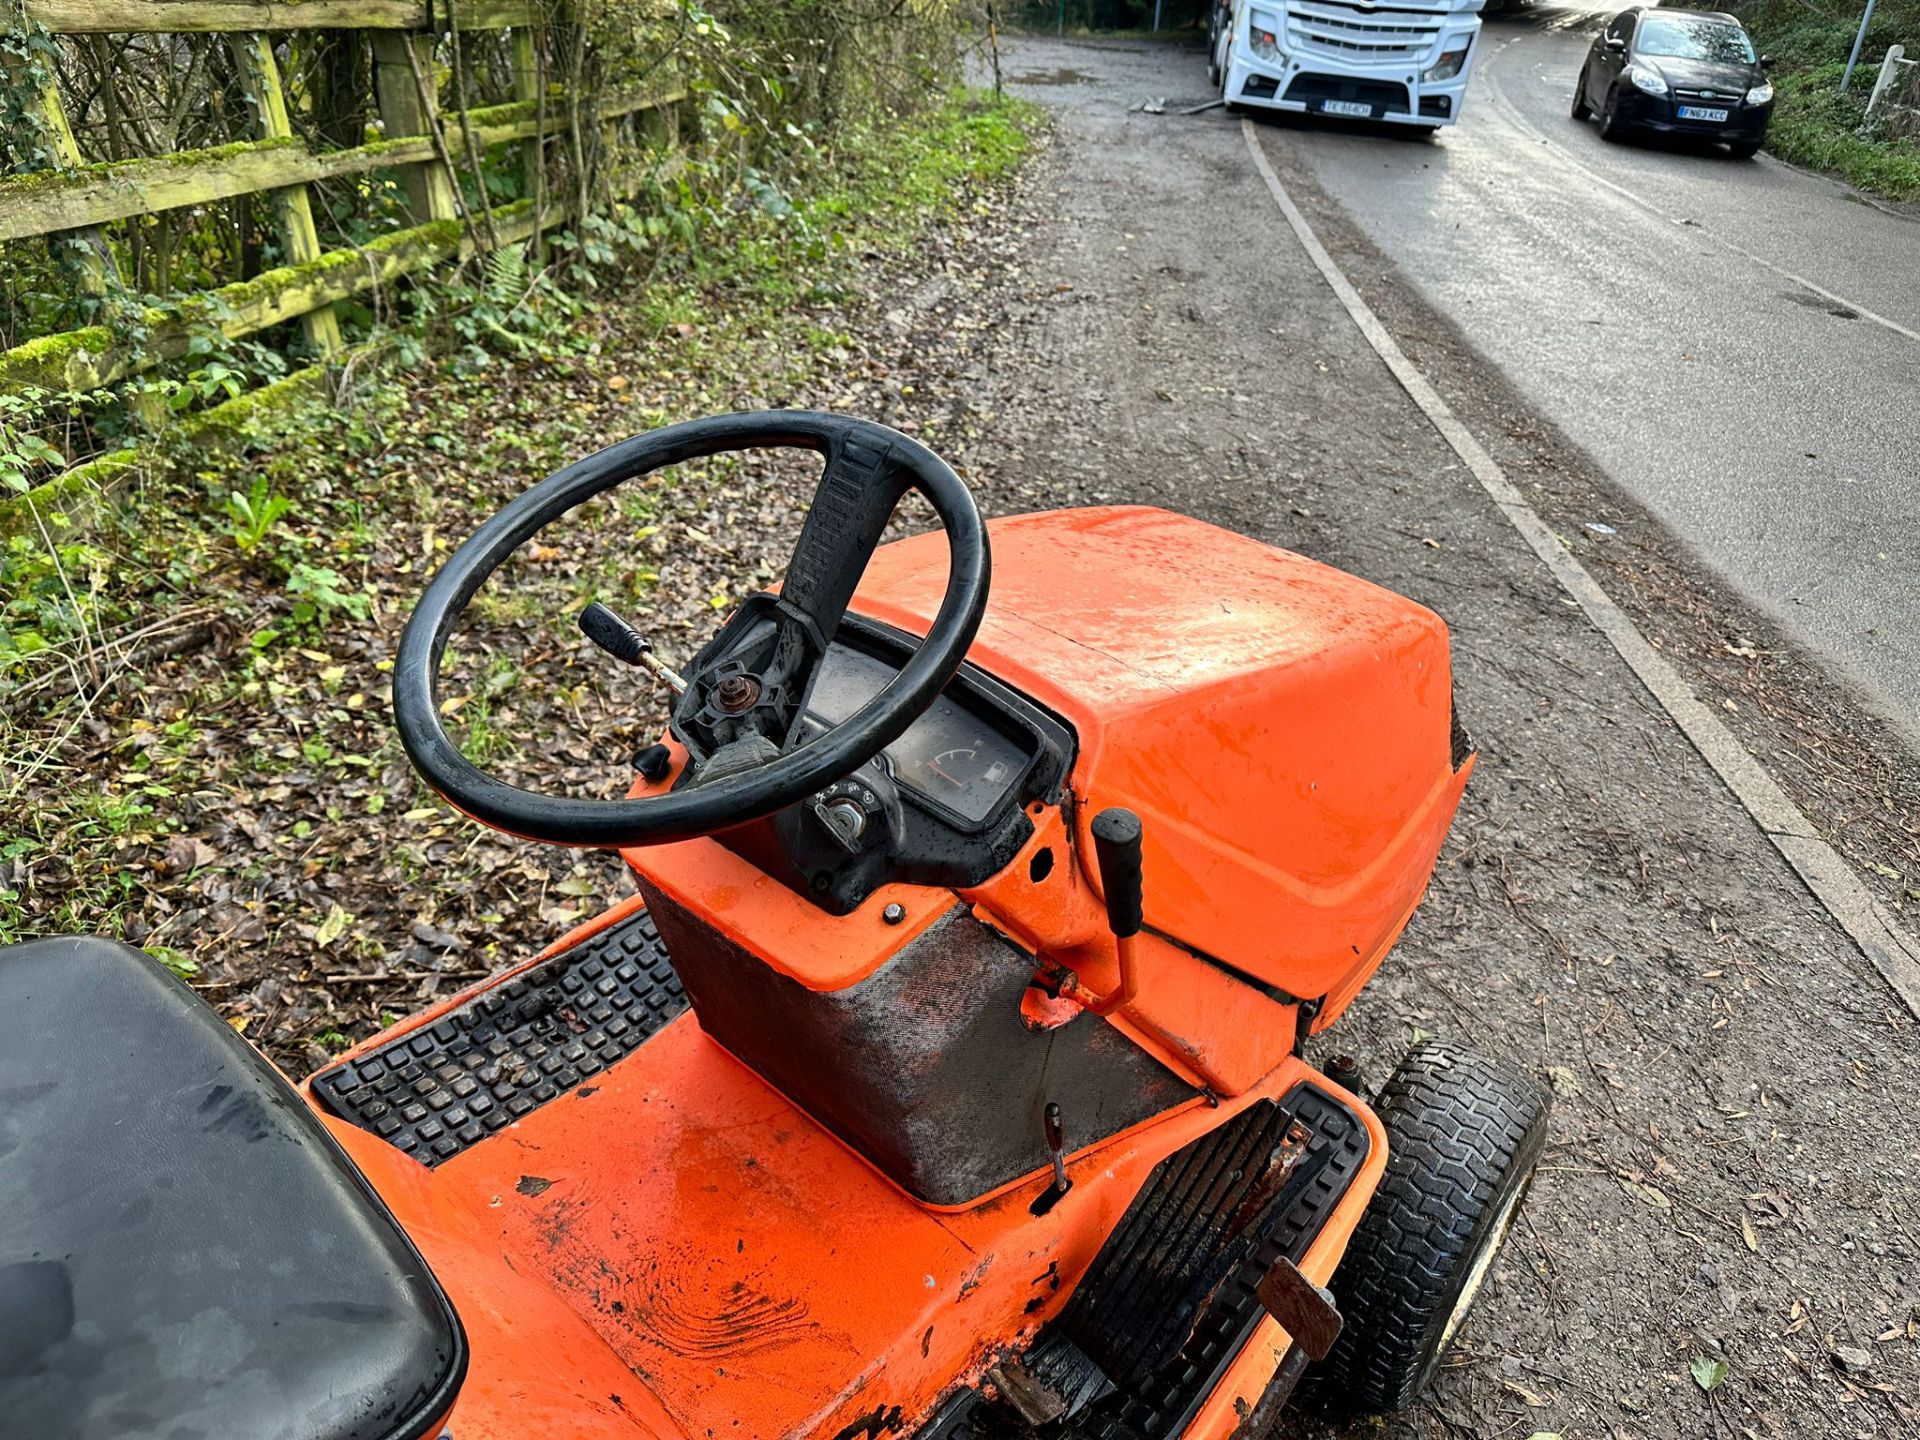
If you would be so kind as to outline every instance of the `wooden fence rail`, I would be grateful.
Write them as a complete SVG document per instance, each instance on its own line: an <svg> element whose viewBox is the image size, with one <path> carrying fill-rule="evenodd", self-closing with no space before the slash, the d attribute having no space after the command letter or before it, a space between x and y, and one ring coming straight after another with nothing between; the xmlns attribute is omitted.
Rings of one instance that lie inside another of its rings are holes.
<svg viewBox="0 0 1920 1440"><path fill-rule="evenodd" d="M471 30L499 29L540 24L543 15L537 0L23 0L28 18L56 33L186 33L345 29L423 31L433 28Z"/></svg>
<svg viewBox="0 0 1920 1440"><path fill-rule="evenodd" d="M298 319L310 347L323 361L344 351L335 304L495 245L521 244L572 218L570 206L548 198L546 142L566 134L575 108L561 89L547 84L538 61L543 7L534 0L0 0L0 22L31 22L61 34L225 32L252 115L253 138L212 148L99 164L84 164L53 86L36 86L27 104L52 138L52 169L0 179L0 243L69 232L85 237L94 294L106 293L115 258L99 227L148 215L255 194L270 196L284 264L276 270L146 310L139 347L129 347L104 325L40 337L0 354L0 393L92 391L188 352L195 335L215 328L231 340ZM275 31L331 28L373 31L375 95L385 137L353 148L316 152L295 135L270 36ZM405 189L409 227L356 247L324 251L315 230L309 184L381 169L395 170ZM515 102L441 116L432 80L434 35L449 31L512 30ZM469 213L456 169L491 147L520 141L525 199ZM589 118L607 125L650 111L649 135L676 139L683 91L656 86L606 93L584 107ZM90 461L41 487L53 494L95 467ZM0 82L20 84L20 76L0 73Z"/></svg>
<svg viewBox="0 0 1920 1440"><path fill-rule="evenodd" d="M83 227L388 167L435 162L435 141L423 135L335 151L313 152L294 137L277 137L166 156L0 178L0 242ZM536 119L536 102L521 102L472 110L466 117L481 150L504 142L564 134L564 99L555 91L544 132ZM596 107L598 118L606 120L674 104L685 98L683 91L663 94L632 93L605 100ZM446 142L457 160L466 154L464 126L449 127Z"/></svg>

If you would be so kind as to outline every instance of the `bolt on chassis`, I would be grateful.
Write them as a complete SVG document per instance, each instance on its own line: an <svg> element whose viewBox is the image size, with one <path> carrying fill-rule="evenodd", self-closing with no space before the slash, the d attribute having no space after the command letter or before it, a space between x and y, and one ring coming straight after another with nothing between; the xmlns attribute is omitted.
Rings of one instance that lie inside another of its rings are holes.
<svg viewBox="0 0 1920 1440"><path fill-rule="evenodd" d="M1145 507L1067 510L984 521L957 475L925 446L880 425L814 412L759 412L668 426L581 461L515 498L459 548L426 589L399 645L392 699L403 746L426 781L468 817L535 842L619 850L638 891L526 963L370 1038L295 1088L163 967L106 938L46 938L0 950L0 1425L39 1440L432 1440L1263 1436L1300 1381L1323 1404L1393 1409L1427 1383L1487 1273L1545 1143L1548 1092L1512 1067L1432 1042L1411 1053L1369 1104L1349 1061L1318 1070L1303 1055L1372 975L1419 901L1475 758L1453 714L1448 634L1434 614L1365 581L1201 522ZM679 675L602 605L580 617L588 638L672 691L671 724L622 800L515 789L466 760L444 731L435 697L444 644L481 584L517 548L586 499L680 461L758 447L803 447L825 464L781 589L747 598ZM882 530L909 489L931 503L938 529L881 547Z"/></svg>

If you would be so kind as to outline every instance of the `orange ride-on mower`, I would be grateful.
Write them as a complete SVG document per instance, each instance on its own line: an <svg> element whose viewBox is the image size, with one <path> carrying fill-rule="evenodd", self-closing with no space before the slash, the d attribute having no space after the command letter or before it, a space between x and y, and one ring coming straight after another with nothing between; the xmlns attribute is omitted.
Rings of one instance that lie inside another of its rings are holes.
<svg viewBox="0 0 1920 1440"><path fill-rule="evenodd" d="M1420 898L1474 759L1452 711L1448 634L1429 611L1327 567L1169 512L1111 507L983 520L955 473L923 445L877 424L780 411L678 424L610 448L533 487L477 530L430 583L402 638L392 685L399 734L425 780L470 817L535 842L621 850L639 892L520 966L369 1040L295 1089L160 965L110 940L49 938L0 950L0 1432L41 1440L539 1440L1259 1436L1312 1362L1329 1401L1384 1409L1406 1404L1434 1372L1514 1213L1544 1141L1548 1093L1511 1067L1434 1044L1415 1050L1369 1105L1348 1063L1322 1074L1302 1054L1371 976ZM780 591L748 598L679 676L621 618L596 605L581 620L594 643L671 687L670 738L635 757L636 784L617 802L514 789L465 760L443 730L435 695L443 646L479 587L512 551L588 498L677 461L766 445L819 451L825 470ZM930 501L941 530L875 548L908 488Z"/></svg>

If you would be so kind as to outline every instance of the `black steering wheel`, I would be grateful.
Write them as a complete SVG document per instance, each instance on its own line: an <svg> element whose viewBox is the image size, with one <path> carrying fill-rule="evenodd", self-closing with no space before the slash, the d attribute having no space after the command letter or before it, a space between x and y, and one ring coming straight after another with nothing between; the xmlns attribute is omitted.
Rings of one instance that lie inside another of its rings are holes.
<svg viewBox="0 0 1920 1440"><path fill-rule="evenodd" d="M551 476L515 498L460 546L431 581L405 627L393 674L393 706L401 740L413 764L431 787L464 813L510 834L563 846L610 847L657 844L708 834L773 814L858 769L904 733L958 669L982 619L991 577L986 530L970 493L949 466L919 442L880 424L819 412L758 410L675 424L614 445ZM616 485L688 459L767 446L801 448L824 455L823 473L779 593L751 596L694 660L674 710L672 730L689 751L689 764L670 793L633 799L601 800L554 796L511 786L472 764L445 733L438 708L439 670L448 636L481 585L510 554L563 514ZM910 487L927 497L946 531L950 573L942 602L924 642L884 688L843 723L805 738L800 719L814 674L895 506Z"/></svg>

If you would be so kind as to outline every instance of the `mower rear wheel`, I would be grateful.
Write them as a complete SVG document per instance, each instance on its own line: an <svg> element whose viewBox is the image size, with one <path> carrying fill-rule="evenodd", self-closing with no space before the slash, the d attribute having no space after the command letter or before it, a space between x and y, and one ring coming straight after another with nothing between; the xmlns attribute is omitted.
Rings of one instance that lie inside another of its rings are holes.
<svg viewBox="0 0 1920 1440"><path fill-rule="evenodd" d="M1409 1406L1428 1384L1473 1303L1525 1195L1546 1141L1552 1093L1538 1079L1518 1068L1451 1045L1427 1042L1407 1055L1385 1086L1375 1106L1388 1132L1389 1156L1384 1177L1331 1283L1346 1325L1311 1386L1316 1400L1324 1409L1391 1411Z"/></svg>

